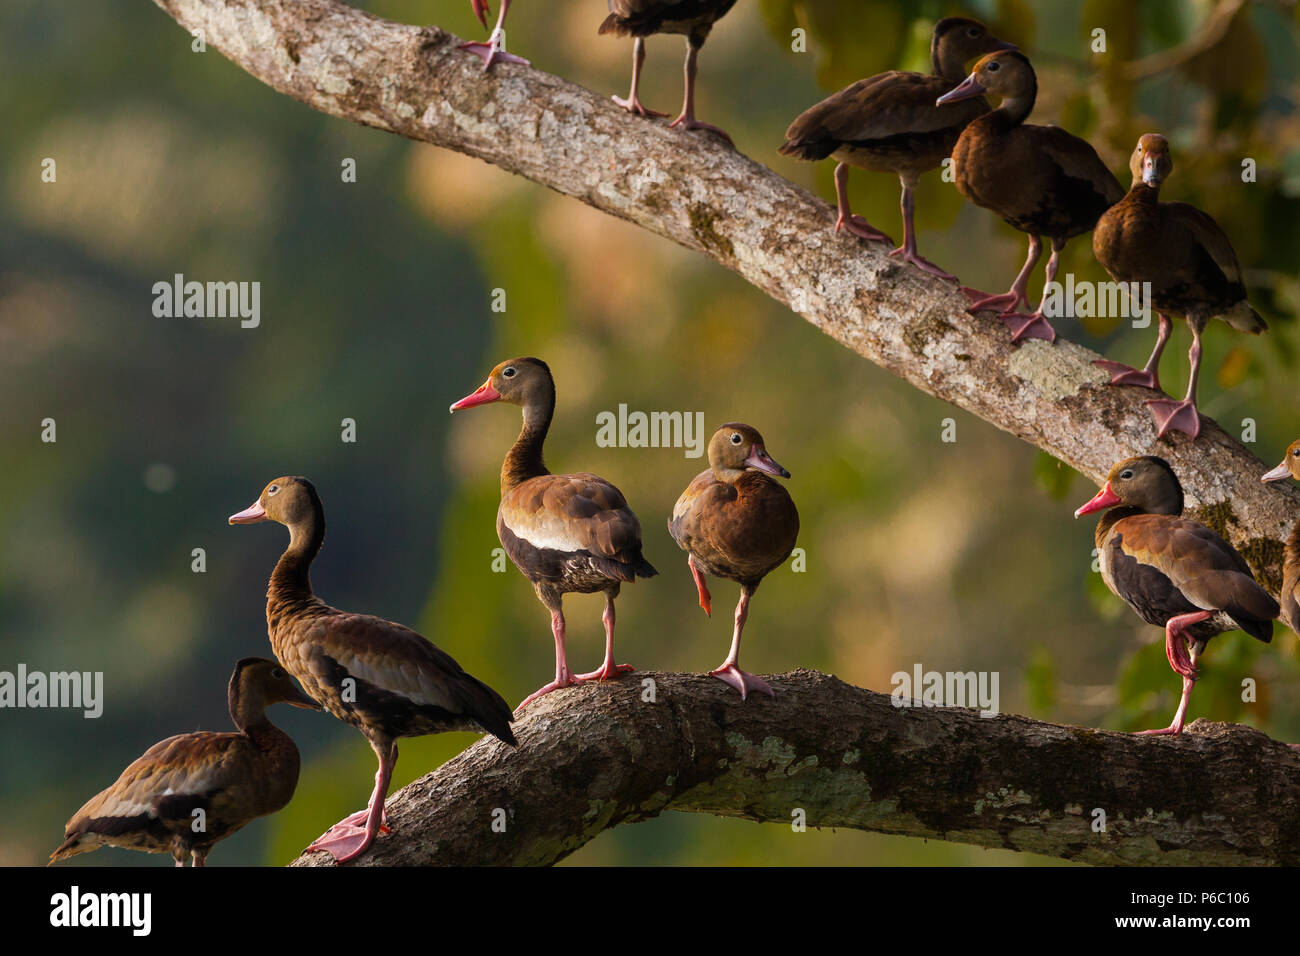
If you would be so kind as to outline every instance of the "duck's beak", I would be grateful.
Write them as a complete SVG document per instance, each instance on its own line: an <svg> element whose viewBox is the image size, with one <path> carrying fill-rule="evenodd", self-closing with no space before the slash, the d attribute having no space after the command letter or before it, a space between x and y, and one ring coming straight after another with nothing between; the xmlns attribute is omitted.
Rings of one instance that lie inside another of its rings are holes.
<svg viewBox="0 0 1300 956"><path fill-rule="evenodd" d="M743 461L746 465L768 474L785 478L791 478L790 473L773 459L761 445L753 445L749 456Z"/></svg>
<svg viewBox="0 0 1300 956"><path fill-rule="evenodd" d="M1290 472L1286 461L1284 460L1280 465L1261 476L1261 482L1268 482L1284 479L1290 477Z"/></svg>
<svg viewBox="0 0 1300 956"><path fill-rule="evenodd" d="M227 522L232 525L256 523L267 520L267 515L259 500L255 502L244 510L229 517Z"/></svg>
<svg viewBox="0 0 1300 956"><path fill-rule="evenodd" d="M936 101L936 106L959 101L982 95L987 91L976 78L973 72L959 86L940 97Z"/></svg>
<svg viewBox="0 0 1300 956"><path fill-rule="evenodd" d="M502 396L491 384L489 380L469 395L454 403L449 407L451 412L500 400Z"/></svg>
<svg viewBox="0 0 1300 956"><path fill-rule="evenodd" d="M283 700L293 706L298 708L315 710L320 711L322 709L321 705L311 698L306 695L296 684L291 687L292 696L286 696Z"/></svg>
<svg viewBox="0 0 1300 956"><path fill-rule="evenodd" d="M1142 179L1145 184L1152 186L1158 186L1161 182L1157 167L1156 157L1146 153L1143 158L1142 169Z"/></svg>
<svg viewBox="0 0 1300 956"><path fill-rule="evenodd" d="M1111 489L1108 481L1103 488L1088 502L1076 510L1074 514L1076 518L1119 504L1121 500Z"/></svg>
<svg viewBox="0 0 1300 956"><path fill-rule="evenodd" d="M1014 51L1018 52L1020 48L1016 44L1006 41L999 41L999 43L995 46L991 52L1005 52Z"/></svg>

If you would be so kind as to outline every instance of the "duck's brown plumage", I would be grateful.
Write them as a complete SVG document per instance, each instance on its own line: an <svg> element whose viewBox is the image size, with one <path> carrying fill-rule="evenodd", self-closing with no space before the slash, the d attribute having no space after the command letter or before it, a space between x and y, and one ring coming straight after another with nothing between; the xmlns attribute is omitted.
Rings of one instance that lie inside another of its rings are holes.
<svg viewBox="0 0 1300 956"><path fill-rule="evenodd" d="M695 477L677 501L667 527L676 543L688 553L688 563L698 588L701 607L711 614L711 597L704 579L709 574L741 583L742 592L737 611L731 652L724 664L712 673L738 689L744 698L752 690L772 691L764 682L740 670L736 661L749 601L763 578L789 558L797 539L799 524L798 512L788 491L771 476L789 477L789 473L769 457L763 437L751 426L739 423L721 425L709 441L709 468Z"/></svg>
<svg viewBox="0 0 1300 956"><path fill-rule="evenodd" d="M877 231L852 216L845 191L846 165L872 171L893 172L899 176L903 189L904 243L897 251L915 262L918 257L912 220L912 192L922 173L939 167L950 154L965 125L990 109L987 101L979 97L941 106L935 101L963 79L967 62L985 54L1014 47L995 38L979 21L956 17L940 20L933 30L931 46L932 75L903 71L890 71L857 81L806 110L790 124L779 153L807 160L836 159L842 166L836 170L838 217L835 230L845 228L865 238L877 238ZM922 259L917 264L936 274L947 275Z"/></svg>
<svg viewBox="0 0 1300 956"><path fill-rule="evenodd" d="M1093 255L1115 280L1127 283L1149 283L1151 303L1160 314L1160 336L1146 368L1140 373L1114 362L1098 363L1113 373L1112 384L1134 384L1159 389L1158 363L1169 334L1168 313L1184 316L1193 333L1192 376L1187 397L1162 415L1163 401L1153 402L1162 435L1172 427L1197 436L1200 420L1194 409L1196 381L1200 359L1199 337L1211 318L1219 317L1241 331L1259 335L1267 325L1247 302L1240 266L1229 239L1212 217L1188 203L1159 201L1162 181L1172 172L1172 160L1166 139L1158 134L1142 135L1130 160L1132 180L1128 194L1101 216L1093 235Z"/></svg>
<svg viewBox="0 0 1300 956"><path fill-rule="evenodd" d="M1292 629L1300 634L1300 521L1296 522L1285 544L1281 598L1282 616ZM1282 463L1261 478L1265 481L1274 481L1289 477L1300 481L1300 439L1290 445Z"/></svg>
<svg viewBox="0 0 1300 956"><path fill-rule="evenodd" d="M257 818L278 811L291 800L298 778L301 758L291 738L268 721L264 710L272 703L285 702L301 707L318 708L274 661L248 657L237 663L228 688L229 710L238 732L198 732L173 736L155 744L124 770L114 784L91 799L68 821L64 842L51 854L51 863L108 845L154 853L170 853L180 866L189 855L200 867L213 845ZM196 832L195 823L201 819L204 827Z"/></svg>
<svg viewBox="0 0 1300 956"><path fill-rule="evenodd" d="M511 709L496 691L463 670L455 660L412 629L375 616L341 611L326 604L313 593L308 572L322 545L326 529L322 502L312 482L300 476L285 476L268 484L255 504L229 520L234 524L272 520L289 527L290 543L273 570L268 587L266 611L269 637L277 659L328 712L361 731L380 760L382 782L372 799L375 821L367 839L358 831L340 862L362 853L376 833L399 738L459 730L483 730L514 746ZM321 840L318 848L329 849L334 845Z"/></svg>
<svg viewBox="0 0 1300 956"><path fill-rule="evenodd" d="M1254 580L1247 562L1214 531L1183 516L1183 491L1172 469L1163 458L1146 456L1127 459L1112 467L1103 490L1075 514L1082 515L1107 508L1094 532L1103 578L1108 587L1148 623L1167 629L1167 653L1171 666L1186 679L1179 711L1167 732L1180 733L1188 696L1196 675L1196 660L1211 637L1238 628L1264 642L1271 640L1272 620L1278 616L1279 604Z"/></svg>
<svg viewBox="0 0 1300 956"><path fill-rule="evenodd" d="M524 427L503 461L500 479L501 499L497 516L497 534L509 558L533 585L540 601L551 611L553 631L557 644L557 673L555 681L527 699L525 704L543 693L591 676L609 677L627 666L612 664L613 602L623 584L658 574L642 554L641 525L620 491L611 482L591 473L551 474L543 461L543 446L555 409L555 386L547 363L532 357L521 357L497 364L483 386L451 407L453 411L501 400L522 406ZM563 594L602 592L606 595L607 654L602 669L592 675L569 674L564 649Z"/></svg>
<svg viewBox="0 0 1300 956"><path fill-rule="evenodd" d="M1046 236L1053 245L1047 268L1047 281L1054 280L1060 251L1070 238L1092 230L1103 213L1125 195L1122 186L1088 142L1059 128L1025 123L1036 101L1037 79L1027 57L1017 51L990 54L979 61L969 77L943 99L954 101L988 92L1003 97L998 107L970 122L960 135L952 154L955 184L970 202L988 209L1031 238L1030 257L1010 293L975 302L971 309L1001 307L1010 298L1012 311L1024 300L1028 276L1038 258L1040 237ZM1021 321L1003 313L1018 339L1026 335L1054 339L1055 334L1039 310Z"/></svg>

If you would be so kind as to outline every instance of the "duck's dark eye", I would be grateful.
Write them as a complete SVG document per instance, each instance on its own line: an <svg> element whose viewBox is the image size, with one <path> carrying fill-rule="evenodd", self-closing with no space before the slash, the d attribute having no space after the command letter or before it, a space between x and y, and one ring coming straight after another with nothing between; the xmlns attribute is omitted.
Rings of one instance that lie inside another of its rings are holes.
<svg viewBox="0 0 1300 956"><path fill-rule="evenodd" d="M271 676L275 679L281 679L284 677L284 673L281 669L277 667L272 669Z"/></svg>
<svg viewBox="0 0 1300 956"><path fill-rule="evenodd" d="M267 490L268 495L272 495L278 492L280 486L276 485L271 485Z"/></svg>
<svg viewBox="0 0 1300 956"><path fill-rule="evenodd" d="M1126 470L1120 474L1120 478L1123 480L1129 480L1133 478L1133 474L1132 470Z"/></svg>
<svg viewBox="0 0 1300 956"><path fill-rule="evenodd" d="M997 72L1000 68L1000 63L996 61L987 64L987 70L990 72Z"/></svg>
<svg viewBox="0 0 1300 956"><path fill-rule="evenodd" d="M508 378L514 377L516 373L516 369L513 367L508 367L502 371L503 377Z"/></svg>
<svg viewBox="0 0 1300 956"><path fill-rule="evenodd" d="M980 32L979 28L973 26L968 29L968 36L973 38L978 36Z"/></svg>
<svg viewBox="0 0 1300 956"><path fill-rule="evenodd" d="M1300 458L1300 448L1298 448L1292 451L1293 457L1295 457Z"/></svg>
<svg viewBox="0 0 1300 956"><path fill-rule="evenodd" d="M741 435L737 433L732 433L731 440L732 444L737 445L741 444L742 440L743 440Z"/></svg>

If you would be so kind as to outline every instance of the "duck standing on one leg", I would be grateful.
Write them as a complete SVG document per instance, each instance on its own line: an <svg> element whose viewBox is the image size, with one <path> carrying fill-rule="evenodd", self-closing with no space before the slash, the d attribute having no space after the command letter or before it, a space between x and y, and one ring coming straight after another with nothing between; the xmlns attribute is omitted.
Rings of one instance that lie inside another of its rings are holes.
<svg viewBox="0 0 1300 956"><path fill-rule="evenodd" d="M556 657L555 678L522 701L521 709L544 694L582 681L611 679L634 668L614 663L613 640L616 600L622 584L659 573L643 556L640 523L615 485L591 473L552 475L543 463L543 446L554 412L556 391L549 367L537 358L523 357L499 363L479 389L451 405L451 412L501 400L522 407L523 429L503 462L500 481L501 497L497 518L497 535L509 558L533 585L539 600L550 611ZM604 625L606 638L604 663L597 671L572 675L567 664L565 621L561 604L564 593L605 593Z"/></svg>
<svg viewBox="0 0 1300 956"><path fill-rule="evenodd" d="M893 243L888 236L851 212L847 190L849 167L896 173L902 186L903 244L890 253L942 279L956 279L918 254L913 217L915 188L922 173L939 167L950 154L965 125L990 109L984 98L970 98L958 104L938 105L935 99L964 80L966 63L988 53L1017 48L991 35L981 22L956 16L939 21L934 27L931 43L932 75L893 70L855 82L808 109L791 123L779 152L805 160L836 159L835 180L838 215L834 230L844 229L863 239Z"/></svg>
<svg viewBox="0 0 1300 956"><path fill-rule="evenodd" d="M708 574L739 582L742 591L736 608L732 644L725 662L710 673L738 690L744 700L752 690L774 696L772 688L763 680L738 668L738 655L750 599L764 577L790 557L798 536L799 522L796 506L786 489L771 476L790 478L789 472L772 459L759 432L746 424L730 423L718 428L708 446L709 468L695 477L678 499L668 526L673 539L688 553L688 564L698 590L700 606L711 616L711 597L705 579Z"/></svg>
<svg viewBox="0 0 1300 956"><path fill-rule="evenodd" d="M1298 521L1287 540L1284 553L1283 580L1281 595L1282 617L1295 630L1300 634L1300 521ZM1282 463L1260 477L1263 482L1277 481L1289 477L1300 480L1300 439L1289 446Z"/></svg>
<svg viewBox="0 0 1300 956"><path fill-rule="evenodd" d="M1260 335L1268 326L1248 303L1236 255L1225 233L1209 215L1186 203L1159 201L1160 187L1174 169L1168 143L1160 134L1148 133L1140 138L1130 161L1133 185L1123 199L1101 216L1093 236L1094 256L1117 282L1150 284L1150 303L1159 313L1159 331L1156 346L1142 371L1102 359L1093 363L1112 373L1111 385L1134 385L1159 390L1158 365L1172 328L1167 313L1184 315L1194 337L1189 356L1191 370L1187 396L1181 401L1166 398L1148 400L1159 429L1158 438L1175 429L1197 438L1201 422L1195 404L1202 350L1201 336L1210 319L1218 316L1238 330Z"/></svg>
<svg viewBox="0 0 1300 956"><path fill-rule="evenodd" d="M730 144L731 137L717 126L699 121L695 117L694 97L698 55L714 24L733 8L735 0L608 0L609 14L599 27L598 34L630 35L634 37L633 62L631 88L628 99L614 97L615 102L633 114L658 117L667 115L647 109L640 101L638 93L640 74L645 57L644 37L660 33L685 34L687 41L687 52L685 62L685 92L681 113L669 124L671 128L681 127L687 130L707 130L718 134Z"/></svg>
<svg viewBox="0 0 1300 956"><path fill-rule="evenodd" d="M997 310L1013 333L1013 343L1030 336L1054 341L1056 333L1040 307L1031 313L1017 313L1016 308L1027 301L1027 282L1041 254L1041 237L1047 236L1053 246L1045 271L1047 284L1055 280L1061 251L1070 238L1091 231L1104 211L1122 198L1125 191L1088 142L1057 127L1024 123L1034 106L1037 93L1036 75L1028 59L1016 50L991 54L978 61L972 73L957 87L937 100L942 105L990 93L1002 97L999 107L972 120L961 133L952 155L956 186L969 201L990 210L1030 237L1028 257L1009 292L998 296L962 289L973 301L968 311Z"/></svg>
<svg viewBox="0 0 1300 956"><path fill-rule="evenodd" d="M1095 536L1104 583L1146 622L1166 629L1166 652L1171 668L1184 679L1180 703L1170 727L1143 732L1149 734L1179 734L1183 729L1189 697L1197 677L1197 663L1208 641L1219 633L1239 629L1264 642L1271 641L1272 623L1280 611L1277 602L1255 581L1245 560L1213 530L1182 516L1184 501L1182 488L1170 465L1162 457L1133 457L1114 465L1101 492L1075 512L1076 517L1105 510L1097 525Z"/></svg>
<svg viewBox="0 0 1300 956"><path fill-rule="evenodd" d="M273 521L288 527L291 542L274 568L268 587L266 613L270 640L277 659L330 714L362 731L377 757L379 766L369 806L335 825L307 849L328 851L340 864L356 858L369 847L383 826L384 804L397 758L397 739L458 730L484 730L512 746L517 743L510 727L512 711L496 691L464 671L457 662L418 633L399 624L369 615L344 612L329 606L314 595L309 577L310 566L321 549L325 532L324 508L315 487L304 477L285 476L268 484L255 503L228 519L231 525Z"/></svg>
<svg viewBox="0 0 1300 956"><path fill-rule="evenodd" d="M512 0L501 0L499 14L496 24L487 42L472 41L460 44L460 49L468 50L483 59L485 72L497 61L520 64L526 66L530 65L530 61L507 52L505 48L505 35L504 24ZM489 9L488 0L471 0L472 9L486 28Z"/></svg>
<svg viewBox="0 0 1300 956"><path fill-rule="evenodd" d="M107 845L153 853L170 852L179 868L189 856L194 867L202 867L212 847L256 818L276 812L288 804L296 788L300 767L300 755L290 736L269 722L265 709L276 702L319 711L319 705L302 693L276 661L248 657L238 662L228 684L229 711L237 732L197 732L173 736L155 744L125 769L114 784L88 801L66 824L65 840L50 856L51 863Z"/></svg>

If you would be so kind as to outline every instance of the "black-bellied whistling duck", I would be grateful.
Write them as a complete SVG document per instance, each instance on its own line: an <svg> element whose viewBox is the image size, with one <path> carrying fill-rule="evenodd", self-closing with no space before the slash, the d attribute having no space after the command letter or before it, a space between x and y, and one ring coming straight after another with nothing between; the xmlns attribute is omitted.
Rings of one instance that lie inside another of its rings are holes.
<svg viewBox="0 0 1300 956"><path fill-rule="evenodd" d="M966 64L977 57L1016 46L999 40L976 20L950 16L934 26L931 43L932 75L893 70L855 82L800 114L789 127L779 153L809 160L836 158L835 180L838 215L834 230L844 229L861 238L893 244L889 236L871 226L864 218L851 214L847 190L849 167L897 174L902 187L903 244L890 252L943 279L956 278L918 255L913 219L915 187L922 173L939 167L950 154L964 126L990 108L983 98L972 98L957 104L938 106L935 99L964 80Z"/></svg>
<svg viewBox="0 0 1300 956"><path fill-rule="evenodd" d="M1283 573L1283 585L1281 593L1282 617L1300 634L1300 522L1296 523L1285 545ZM1276 481L1289 477L1300 480L1300 439L1290 445L1281 464L1261 477L1264 482Z"/></svg>
<svg viewBox="0 0 1300 956"><path fill-rule="evenodd" d="M460 44L460 49L468 50L483 59L485 72L496 61L530 65L530 61L507 52L505 48L505 38L504 23L512 0L501 0L499 14L496 24L487 42L468 42ZM471 0L472 9L486 28L489 9L488 0Z"/></svg>
<svg viewBox="0 0 1300 956"><path fill-rule="evenodd" d="M312 591L308 569L321 548L325 531L324 509L314 486L303 477L281 477L270 483L250 507L228 518L231 525L274 521L288 527L291 541L273 570L268 587L266 612L270 642L277 658L326 711L361 731L377 756L379 765L369 806L334 826L308 848L328 851L340 864L355 858L368 848L382 827L385 800L397 757L397 739L456 730L483 730L514 746L510 708L496 691L464 671L455 660L413 630L378 617L341 611L324 604Z"/></svg>
<svg viewBox="0 0 1300 956"><path fill-rule="evenodd" d="M1159 314L1158 340L1145 368L1139 371L1113 361L1093 362L1112 373L1112 385L1131 384L1159 390L1158 364L1172 327L1167 313L1184 315L1194 337L1189 356L1191 372L1187 394L1181 402L1167 398L1148 400L1162 437L1170 430L1179 430L1195 438L1199 435L1200 421L1195 402L1202 348L1201 336L1210 319L1218 316L1238 330L1260 335L1267 325L1248 303L1236 256L1225 233L1209 215L1186 203L1158 201L1160 186L1174 168L1167 140L1159 134L1142 135L1130 160L1133 184L1125 197L1102 216L1093 235L1094 255L1116 281L1150 283L1150 304Z"/></svg>
<svg viewBox="0 0 1300 956"><path fill-rule="evenodd" d="M1272 623L1280 611L1277 602L1255 581L1245 560L1213 530L1182 516L1184 501L1182 488L1170 465L1162 457L1132 457L1113 466L1101 491L1074 513L1076 517L1105 510L1094 533L1105 584L1147 623L1165 628L1167 660L1183 680L1181 701L1170 727L1143 732L1149 734L1178 734L1182 732L1190 693L1197 677L1197 661L1211 637L1238 628L1264 642L1271 641Z"/></svg>
<svg viewBox="0 0 1300 956"><path fill-rule="evenodd" d="M684 100L681 112L669 125L690 130L704 129L717 133L731 144L731 137L717 126L699 121L695 118L694 97L698 53L716 22L733 7L735 0L608 0L609 14L599 28L598 33L634 37L633 66L629 98L612 97L617 104L637 115L659 117L668 115L647 109L640 101L638 93L640 73L645 58L644 37L659 33L684 34L687 41Z"/></svg>
<svg viewBox="0 0 1300 956"><path fill-rule="evenodd" d="M972 302L968 311L998 310L1013 333L1013 342L1030 336L1055 341L1055 331L1039 309L1027 314L1014 311L1022 302L1027 306L1027 282L1041 254L1041 236L1047 236L1053 247L1045 270L1047 283L1054 281L1061 251L1070 238L1092 230L1102 213L1125 195L1121 185L1088 142L1059 128L1025 123L1034 105L1037 91L1036 76L1028 59L1018 51L1007 51L986 55L958 87L938 99L938 103L950 103L989 93L1002 97L999 107L969 122L959 138L952 154L955 181L962 194L974 204L987 208L1030 237L1027 260L1008 293L992 296L963 288Z"/></svg>
<svg viewBox="0 0 1300 956"><path fill-rule="evenodd" d="M697 587L700 605L711 617L711 597L705 579L708 574L739 582L742 591L735 612L732 644L725 662L710 673L738 690L744 700L752 690L774 696L772 688L763 680L738 668L738 654L750 599L765 576L789 558L797 538L799 522L796 506L786 489L771 476L790 478L790 473L770 457L760 432L745 424L731 423L721 426L711 438L708 453L710 467L695 477L678 499L668 526L671 536L688 555L688 564Z"/></svg>
<svg viewBox="0 0 1300 956"><path fill-rule="evenodd" d="M521 709L545 693L583 681L611 679L634 668L613 663L614 602L622 584L658 574L642 555L641 525L620 491L608 481L590 473L551 475L543 461L543 446L555 407L555 387L549 367L538 358L522 357L497 364L483 386L450 406L451 412L498 401L522 406L523 430L505 458L500 475L501 499L497 516L497 535L510 559L532 584L540 601L550 611L556 658L555 678L522 701ZM606 642L602 668L587 674L572 674L567 666L562 596L569 592L605 594L604 623Z"/></svg>
<svg viewBox="0 0 1300 956"><path fill-rule="evenodd" d="M212 846L255 819L278 811L290 801L298 782L300 756L290 736L267 720L266 707L281 701L300 708L320 709L275 661L247 657L237 662L228 687L229 711L237 732L197 732L173 736L155 744L125 769L114 784L88 801L66 824L65 840L50 856L51 863L107 845L153 853L170 853L179 867L191 856L194 866L203 866Z"/></svg>

